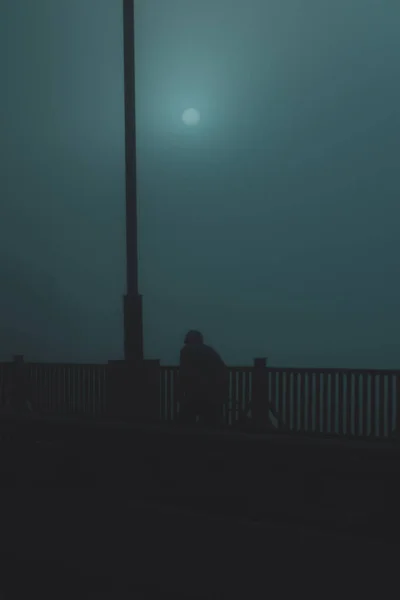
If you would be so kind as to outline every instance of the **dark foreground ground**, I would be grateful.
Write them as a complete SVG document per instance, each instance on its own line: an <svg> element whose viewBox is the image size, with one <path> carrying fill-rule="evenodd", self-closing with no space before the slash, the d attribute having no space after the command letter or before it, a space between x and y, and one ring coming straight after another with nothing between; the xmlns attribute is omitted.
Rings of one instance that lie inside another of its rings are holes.
<svg viewBox="0 0 400 600"><path fill-rule="evenodd" d="M235 519L207 516L164 508L146 508L116 494L99 497L95 494L76 490L72 492L53 492L31 494L29 502L12 494L4 496L1 503L3 516L2 533L1 589L5 598L21 598L27 595L44 598L233 598L262 598L272 594L274 598L285 598L294 593L314 597L333 593L342 597L358 597L362 594L382 594L397 587L399 545L307 530L300 526L278 526L271 523L257 524Z"/></svg>
<svg viewBox="0 0 400 600"><path fill-rule="evenodd" d="M244 598L287 597L294 594L320 598L326 594L352 598L397 592L398 567L400 555L397 496L399 464L397 444L358 444L277 437L233 435L149 427L68 426L62 423L17 426L11 422L3 425L0 460L0 590L5 599L33 597L50 598Z"/></svg>

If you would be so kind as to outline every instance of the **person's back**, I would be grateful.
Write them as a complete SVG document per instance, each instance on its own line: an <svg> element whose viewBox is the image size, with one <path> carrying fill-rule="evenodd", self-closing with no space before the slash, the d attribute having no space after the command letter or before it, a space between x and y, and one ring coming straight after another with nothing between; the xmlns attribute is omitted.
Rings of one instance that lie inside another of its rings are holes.
<svg viewBox="0 0 400 600"><path fill-rule="evenodd" d="M185 336L185 344L180 353L180 383L183 403L182 420L193 421L198 414L207 423L214 425L221 421L221 406L227 391L227 370L225 364L217 352L211 347L205 344L201 332L191 331Z"/></svg>

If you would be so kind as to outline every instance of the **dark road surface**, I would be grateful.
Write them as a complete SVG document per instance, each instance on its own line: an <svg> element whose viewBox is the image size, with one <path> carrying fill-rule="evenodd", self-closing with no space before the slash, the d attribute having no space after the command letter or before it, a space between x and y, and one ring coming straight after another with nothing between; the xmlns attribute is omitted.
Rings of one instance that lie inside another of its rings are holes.
<svg viewBox="0 0 400 600"><path fill-rule="evenodd" d="M400 545L311 531L301 527L251 523L227 518L205 516L168 508L145 507L119 494L100 495L83 490L48 490L33 492L27 503L23 497L4 492L1 502L2 520L1 545L2 590L6 598L26 596L26 586L31 587L32 597L51 598L73 597L86 598L140 598L139 591L148 588L147 598L264 598L272 592L274 598L285 598L294 593L315 597L333 593L355 598L367 592L371 595L395 589L400 551ZM15 567L17 559L22 567Z"/></svg>
<svg viewBox="0 0 400 600"><path fill-rule="evenodd" d="M144 497L143 484L157 496L161 490L179 488L178 494L197 494L204 485L215 500L225 488L230 498L244 496L249 485L265 479L269 485L254 495L262 505L268 501L285 516L285 511L301 504L303 512L318 513L318 504L309 504L317 494L297 480L305 464L310 471L312 483L323 472L329 501L339 494L338 503L359 505L360 499L371 498L369 510L375 513L383 529L388 528L390 521L383 518L398 480L399 446L395 443L374 444L280 436L255 436L171 429L164 426L141 427L94 424L95 433L89 435L85 428L80 431L60 422L60 427L29 427L21 431L11 423L9 432L4 424L1 462L0 509L0 599L35 597L56 600L63 598L191 598L230 599L286 598L293 595L322 598L328 594L354 600L364 594L380 596L397 589L400 546L395 533L389 541L374 541L366 536L354 536L268 521L257 523L233 515L229 518L196 513L184 508L151 505ZM345 473L350 483L337 486L338 473ZM357 494L352 489L353 475L362 473L363 479L357 482ZM44 487L34 487L41 478L49 483ZM397 515L397 497L393 497L393 514ZM387 482L384 496L381 480Z"/></svg>

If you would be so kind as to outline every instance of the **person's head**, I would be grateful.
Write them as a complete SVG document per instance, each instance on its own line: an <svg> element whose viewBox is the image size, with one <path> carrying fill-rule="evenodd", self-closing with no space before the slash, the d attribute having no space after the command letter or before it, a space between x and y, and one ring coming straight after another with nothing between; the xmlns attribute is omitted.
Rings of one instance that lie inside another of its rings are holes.
<svg viewBox="0 0 400 600"><path fill-rule="evenodd" d="M194 330L190 330L185 336L184 340L184 344L188 345L193 344L203 344L203 336L200 331Z"/></svg>

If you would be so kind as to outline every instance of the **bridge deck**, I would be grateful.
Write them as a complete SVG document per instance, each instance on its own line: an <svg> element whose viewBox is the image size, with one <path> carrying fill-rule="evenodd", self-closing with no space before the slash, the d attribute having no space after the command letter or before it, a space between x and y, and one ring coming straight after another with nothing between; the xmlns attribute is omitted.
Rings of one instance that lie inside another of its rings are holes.
<svg viewBox="0 0 400 600"><path fill-rule="evenodd" d="M20 426L25 427L31 424L33 429L37 428L41 430L50 426L65 430L75 428L89 431L124 435L129 434L158 436L163 438L172 436L182 439L208 440L216 442L238 443L264 445L279 445L309 447L335 447L345 449L350 449L382 451L400 451L400 438L392 437L387 438L363 437L345 437L337 435L306 434L299 432L286 433L271 429L265 432L241 431L228 428L219 430L193 426L191 427L165 423L147 423L137 422L84 419L79 419L71 417L34 416L26 417L19 417L7 415L0 415L0 435L2 430Z"/></svg>

